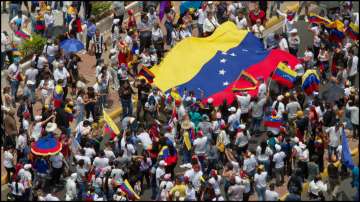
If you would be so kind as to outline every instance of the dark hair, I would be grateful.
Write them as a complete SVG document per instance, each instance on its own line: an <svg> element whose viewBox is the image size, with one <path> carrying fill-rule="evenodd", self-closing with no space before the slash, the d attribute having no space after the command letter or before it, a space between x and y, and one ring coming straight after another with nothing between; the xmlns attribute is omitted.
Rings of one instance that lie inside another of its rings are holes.
<svg viewBox="0 0 360 202"><path fill-rule="evenodd" d="M261 154L264 154L266 150L267 145L266 141L262 141L260 145L261 149Z"/></svg>

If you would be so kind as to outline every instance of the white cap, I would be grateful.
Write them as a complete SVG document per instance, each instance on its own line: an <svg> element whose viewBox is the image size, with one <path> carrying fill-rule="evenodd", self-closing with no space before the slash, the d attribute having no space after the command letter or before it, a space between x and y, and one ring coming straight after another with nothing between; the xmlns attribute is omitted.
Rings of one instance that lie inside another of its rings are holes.
<svg viewBox="0 0 360 202"><path fill-rule="evenodd" d="M297 33L299 31L295 28L294 28L288 33L292 34L293 33Z"/></svg>
<svg viewBox="0 0 360 202"><path fill-rule="evenodd" d="M295 143L299 143L299 138L297 137L295 137L291 140Z"/></svg>
<svg viewBox="0 0 360 202"><path fill-rule="evenodd" d="M33 166L30 164L25 164L24 167L24 169L29 169Z"/></svg>
<svg viewBox="0 0 360 202"><path fill-rule="evenodd" d="M213 103L214 99L212 98L208 98L207 102L210 104Z"/></svg>
<svg viewBox="0 0 360 202"><path fill-rule="evenodd" d="M240 129L245 129L246 125L244 124L240 124Z"/></svg>
<svg viewBox="0 0 360 202"><path fill-rule="evenodd" d="M165 166L165 164L166 164L164 160L161 160L159 163L160 166Z"/></svg>
<svg viewBox="0 0 360 202"><path fill-rule="evenodd" d="M234 107L230 107L228 110L228 111L233 112L237 111L236 110L236 108Z"/></svg>
<svg viewBox="0 0 360 202"><path fill-rule="evenodd" d="M276 151L280 151L281 150L281 146L279 144L275 144L275 147Z"/></svg>

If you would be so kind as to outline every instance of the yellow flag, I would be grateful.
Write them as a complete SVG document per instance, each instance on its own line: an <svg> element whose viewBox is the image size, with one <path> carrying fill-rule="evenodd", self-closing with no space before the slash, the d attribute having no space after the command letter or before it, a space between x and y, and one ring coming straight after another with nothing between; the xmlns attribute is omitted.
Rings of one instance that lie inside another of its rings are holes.
<svg viewBox="0 0 360 202"><path fill-rule="evenodd" d="M180 100L180 102L182 98L181 97L176 89L177 88L173 88L171 91L170 95L175 99L173 100Z"/></svg>
<svg viewBox="0 0 360 202"><path fill-rule="evenodd" d="M185 145L189 151L190 150L191 150L192 145L191 147L191 145L189 133L188 131L185 131L183 135L184 135L184 141Z"/></svg>
<svg viewBox="0 0 360 202"><path fill-rule="evenodd" d="M116 135L120 134L120 130L119 129L115 123L112 119L106 112L107 111L103 110L103 114L104 120L113 131Z"/></svg>

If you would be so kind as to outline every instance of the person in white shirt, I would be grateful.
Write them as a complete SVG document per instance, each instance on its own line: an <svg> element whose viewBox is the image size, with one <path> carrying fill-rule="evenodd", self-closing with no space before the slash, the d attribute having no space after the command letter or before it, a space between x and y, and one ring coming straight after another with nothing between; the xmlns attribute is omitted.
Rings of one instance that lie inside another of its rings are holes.
<svg viewBox="0 0 360 202"><path fill-rule="evenodd" d="M25 77L26 75L25 81L28 81L29 80L33 82L34 83L38 83L37 80L39 72L39 70L34 67L36 66L32 65L31 64L30 68L28 68L25 72ZM33 85L31 90L34 91L35 91L35 89L36 85Z"/></svg>
<svg viewBox="0 0 360 202"><path fill-rule="evenodd" d="M348 78L351 83L351 85L355 85L355 82L356 76L358 73L358 56L354 54L354 50L352 49L350 49L348 53L348 64L347 68L348 74Z"/></svg>
<svg viewBox="0 0 360 202"><path fill-rule="evenodd" d="M52 176L53 177L52 179L53 185L58 184L60 181L60 177L63 171L63 167L64 157L62 153L60 152L55 155L52 156L48 159L50 160L53 171Z"/></svg>
<svg viewBox="0 0 360 202"><path fill-rule="evenodd" d="M25 192L25 190L24 186L20 181L20 176L18 176L16 180L11 183L11 192L15 198L15 201L22 201L23 196Z"/></svg>
<svg viewBox="0 0 360 202"><path fill-rule="evenodd" d="M267 145L266 141L264 141L260 143L261 144L257 146L256 152L256 156L259 164L263 164L266 171L269 172L270 168L270 158L273 154L273 152L269 146Z"/></svg>
<svg viewBox="0 0 360 202"><path fill-rule="evenodd" d="M207 12L207 17L204 21L203 28L204 36L210 36L215 30L219 25L219 24L214 16L212 12Z"/></svg>
<svg viewBox="0 0 360 202"><path fill-rule="evenodd" d="M45 196L44 201L60 201L58 197L52 195L52 193L49 193Z"/></svg>
<svg viewBox="0 0 360 202"><path fill-rule="evenodd" d="M359 136L359 112L358 101L354 101L356 102L354 104L352 100L350 100L346 105L346 110L350 111L350 118L352 126L353 139L354 138L358 138Z"/></svg>
<svg viewBox="0 0 360 202"><path fill-rule="evenodd" d="M279 197L280 197L278 192L275 191L275 185L276 184L272 183L269 185L269 189L267 191L266 189L265 196L265 201L279 201Z"/></svg>
<svg viewBox="0 0 360 202"><path fill-rule="evenodd" d="M53 74L55 82L58 83L59 80L63 80L62 85L64 93L64 98L66 98L68 90L67 89L67 82L70 77L70 75L68 71L64 66L64 62L62 61L60 61L57 69L55 69L54 74Z"/></svg>
<svg viewBox="0 0 360 202"><path fill-rule="evenodd" d="M212 199L212 201L225 201L224 197L221 195L221 193L220 189L216 189L215 192L215 198Z"/></svg>
<svg viewBox="0 0 360 202"><path fill-rule="evenodd" d="M280 34L279 37L280 35L280 39L279 46L280 50L286 51L289 52L289 48L288 43L286 39L287 35L286 37L286 34Z"/></svg>
<svg viewBox="0 0 360 202"><path fill-rule="evenodd" d="M53 32L53 27L55 22L55 18L53 14L53 11L52 11L50 6L48 6L46 11L44 15L45 25L45 30L44 35L47 37L52 36Z"/></svg>
<svg viewBox="0 0 360 202"><path fill-rule="evenodd" d="M239 11L243 9L242 3L238 1L239 2L226 2L228 3L227 12L229 17L229 21L230 20L234 22L235 22L235 19L238 12Z"/></svg>
<svg viewBox="0 0 360 202"><path fill-rule="evenodd" d="M329 138L328 150L328 154L329 160L333 154L334 154L336 149L340 143L340 137L343 129L342 124L338 123L336 125L328 128L324 131L328 134ZM338 159L338 156L337 157Z"/></svg>
<svg viewBox="0 0 360 202"><path fill-rule="evenodd" d="M207 141L207 136L204 136L202 131L198 131L197 133L197 137L194 141L193 143L194 147L195 154L198 156L205 155L206 151Z"/></svg>
<svg viewBox="0 0 360 202"><path fill-rule="evenodd" d="M245 91L244 93L240 95L236 95L237 100L239 104L241 111L241 117L243 121L247 121L248 117L249 117L248 114L250 107L251 96Z"/></svg>
<svg viewBox="0 0 360 202"><path fill-rule="evenodd" d="M53 43L54 42L50 39L49 38L46 45L45 45L43 49L43 53L46 57L48 61L50 70L53 71L53 63L55 59L55 55L58 53L59 49L59 47Z"/></svg>
<svg viewBox="0 0 360 202"><path fill-rule="evenodd" d="M180 33L179 31L180 37L181 41L182 40L188 37L191 37L192 35L190 31L188 31L190 30L186 28L185 25L181 25L180 28Z"/></svg>
<svg viewBox="0 0 360 202"><path fill-rule="evenodd" d="M259 38L262 42L263 40L264 35L263 34L265 30L265 28L261 23L261 19L257 19L256 22L257 23L252 26L251 30L257 38Z"/></svg>
<svg viewBox="0 0 360 202"><path fill-rule="evenodd" d="M210 171L210 175L211 177L208 181L213 188L214 190L219 189L220 189L220 186L222 178L220 175L217 175L217 171L213 169L213 170Z"/></svg>
<svg viewBox="0 0 360 202"><path fill-rule="evenodd" d="M242 30L246 30L248 29L248 25L247 20L244 16L243 11L238 11L238 15L235 18L235 22L237 26L238 29Z"/></svg>
<svg viewBox="0 0 360 202"><path fill-rule="evenodd" d="M297 53L299 49L300 43L300 38L298 34L298 32L296 28L294 28L289 32L290 36L288 37L289 47L289 51L292 55L297 56Z"/></svg>
<svg viewBox="0 0 360 202"><path fill-rule="evenodd" d="M102 149L102 151L100 151L100 156L95 157L94 162L93 160L93 165L95 168L95 172L100 172L101 170L102 169L109 165L109 159L105 157L105 153Z"/></svg>
<svg viewBox="0 0 360 202"><path fill-rule="evenodd" d="M282 183L283 185L284 179L284 160L286 156L286 154L282 151L281 150L281 146L278 144L275 145L276 152L273 156L273 162L275 162L275 166L276 184L277 186L281 186Z"/></svg>
<svg viewBox="0 0 360 202"><path fill-rule="evenodd" d="M277 98L277 101L274 102L272 106L272 109L276 111L276 115L277 117L281 117L282 119L283 115L284 111L285 113L285 106L282 101L284 97L283 95L279 95Z"/></svg>
<svg viewBox="0 0 360 202"><path fill-rule="evenodd" d="M257 172L254 177L255 187L255 189L257 193L257 197L259 201L264 201L266 196L265 195L267 184L267 177L268 173L265 171L264 170L264 166L262 165L261 164L258 168Z"/></svg>
<svg viewBox="0 0 360 202"><path fill-rule="evenodd" d="M235 176L234 184L233 184L229 187L227 192L229 196L229 200L232 201L243 201L243 195L245 191L245 187L244 183L239 176Z"/></svg>
<svg viewBox="0 0 360 202"><path fill-rule="evenodd" d="M196 11L198 12L194 13L196 14L194 15L198 17L197 23L198 31L198 37L203 37L203 25L206 18L206 4L207 3L203 2L201 8Z"/></svg>
<svg viewBox="0 0 360 202"><path fill-rule="evenodd" d="M9 23L9 27L15 32L19 30L21 30L27 27L27 26L30 21L28 17L22 13L22 11L20 10L15 17L11 19Z"/></svg>
<svg viewBox="0 0 360 202"><path fill-rule="evenodd" d="M160 180L163 175L165 175L165 165L166 165L164 161L162 159L159 163L158 167L156 169L155 173L156 183L159 188L160 185Z"/></svg>
<svg viewBox="0 0 360 202"><path fill-rule="evenodd" d="M152 141L148 132L141 127L139 127L139 131L141 132L137 135L138 140L140 141L143 146L144 150L148 149L152 144Z"/></svg>
<svg viewBox="0 0 360 202"><path fill-rule="evenodd" d="M189 170L185 171L184 176L185 176L189 177L189 179L192 183L194 187L195 191L199 191L200 190L201 182L201 177L203 176L203 172L200 170L200 166L199 164L195 164L192 166L194 167Z"/></svg>
<svg viewBox="0 0 360 202"><path fill-rule="evenodd" d="M288 118L291 119L297 118L296 117L296 113L297 111L301 111L301 107L298 101L297 102L294 96L295 95L292 95L291 94L290 99L289 103L286 106L286 110L288 114Z"/></svg>
<svg viewBox="0 0 360 202"><path fill-rule="evenodd" d="M77 173L73 173L73 175L72 173L69 179L67 179L65 189L66 187L66 191L65 200L67 201L71 201L75 199L76 199L77 195L77 188L76 190L77 186L76 185Z"/></svg>
<svg viewBox="0 0 360 202"><path fill-rule="evenodd" d="M285 19L283 23L283 33L289 33L289 31L290 31L294 28L294 24L298 19L298 15L295 13L289 10L288 9L287 13L284 13L279 10L277 10L277 12L279 15L284 17Z"/></svg>
<svg viewBox="0 0 360 202"><path fill-rule="evenodd" d="M309 184L308 192L309 192L310 199L319 199L324 198L323 194L325 194L327 190L327 186L323 181L322 183L321 176L319 175L315 177Z"/></svg>
<svg viewBox="0 0 360 202"><path fill-rule="evenodd" d="M308 46L305 51L304 54L303 60L305 61L305 66L309 67L313 67L314 61L314 53L312 51L312 47L310 46Z"/></svg>
<svg viewBox="0 0 360 202"><path fill-rule="evenodd" d="M256 170L256 166L258 165L255 155L251 154L252 153L248 151L245 155L245 157L243 165L243 169L248 176L253 177L255 174Z"/></svg>
<svg viewBox="0 0 360 202"><path fill-rule="evenodd" d="M235 132L235 128L233 127L237 124L235 123L240 123L241 113L241 108L236 109L235 107L231 107L227 110L232 113L231 114L228 118L228 122L227 122L229 126L229 131L231 132Z"/></svg>

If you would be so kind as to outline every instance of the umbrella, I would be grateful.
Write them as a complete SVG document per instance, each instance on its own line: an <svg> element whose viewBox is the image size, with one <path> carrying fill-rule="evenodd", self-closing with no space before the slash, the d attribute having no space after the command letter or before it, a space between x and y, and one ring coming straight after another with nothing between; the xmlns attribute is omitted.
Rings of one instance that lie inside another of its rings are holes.
<svg viewBox="0 0 360 202"><path fill-rule="evenodd" d="M320 94L321 98L329 102L333 102L337 101L342 98L344 97L344 89L342 88L338 85L333 82L329 82L326 84L321 88L320 89Z"/></svg>
<svg viewBox="0 0 360 202"><path fill-rule="evenodd" d="M84 45L81 41L74 39L69 39L62 41L60 44L60 49L61 47L64 51L69 53L70 52L77 52L83 49L84 49Z"/></svg>
<svg viewBox="0 0 360 202"><path fill-rule="evenodd" d="M31 144L31 152L35 154L35 155L44 156L53 155L61 151L62 147L62 143L57 140L56 138L51 135L49 135L39 139L39 140Z"/></svg>

